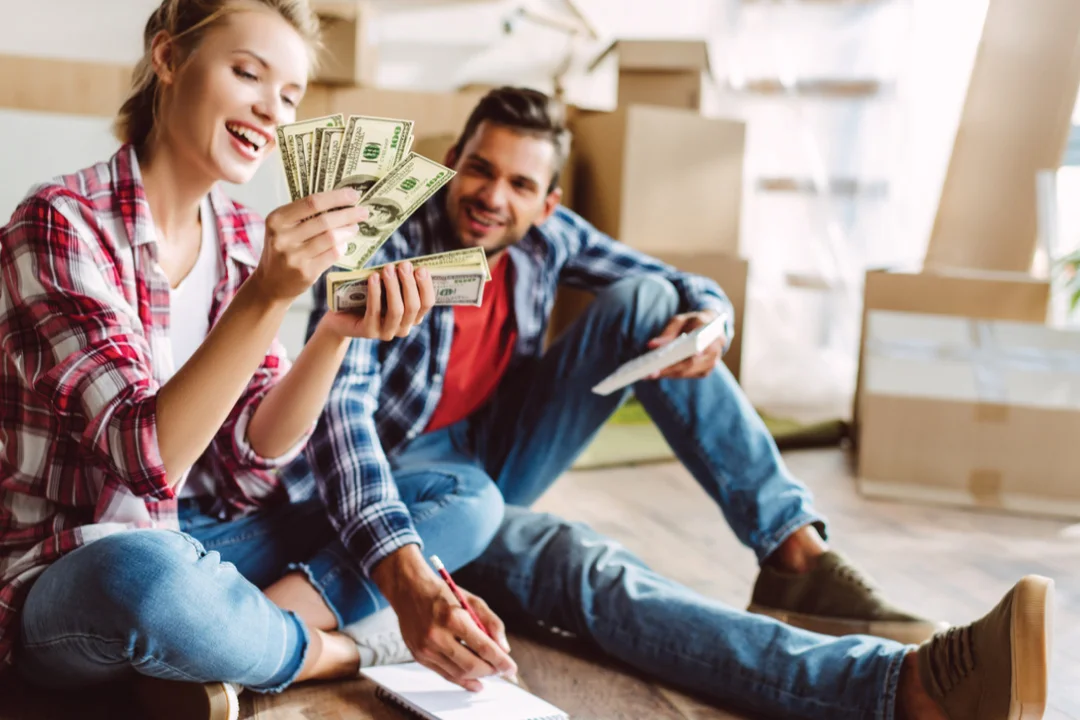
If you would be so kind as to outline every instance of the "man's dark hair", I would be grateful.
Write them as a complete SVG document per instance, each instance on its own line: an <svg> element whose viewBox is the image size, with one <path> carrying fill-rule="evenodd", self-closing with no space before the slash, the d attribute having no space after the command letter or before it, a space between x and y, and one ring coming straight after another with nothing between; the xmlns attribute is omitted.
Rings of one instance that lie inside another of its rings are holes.
<svg viewBox="0 0 1080 720"><path fill-rule="evenodd" d="M555 162L554 173L547 192L553 191L558 185L571 147L571 133L566 124L566 109L563 103L541 92L527 88L511 87L501 87L488 93L473 110L454 148L455 155L460 158L465 145L483 121L506 127L520 133L550 140L555 148Z"/></svg>

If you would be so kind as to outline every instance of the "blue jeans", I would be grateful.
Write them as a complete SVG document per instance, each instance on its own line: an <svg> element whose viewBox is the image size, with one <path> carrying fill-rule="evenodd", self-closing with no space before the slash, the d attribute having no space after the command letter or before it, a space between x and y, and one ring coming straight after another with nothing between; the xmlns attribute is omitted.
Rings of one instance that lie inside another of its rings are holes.
<svg viewBox="0 0 1080 720"><path fill-rule="evenodd" d="M226 523L207 514L211 501L184 500L181 504L180 530L129 530L94 541L56 561L33 583L22 614L16 666L28 682L48 687L69 688L124 679L136 673L173 680L235 682L260 692L278 692L292 682L302 666L308 642L308 629L294 613L280 610L260 591L291 571L304 572L342 625L350 624L388 605L375 585L348 556L318 498L276 507ZM455 570L476 557L490 542L503 515L503 500L486 475L474 468L403 470L394 475L426 546L437 547L444 564Z"/></svg>
<svg viewBox="0 0 1080 720"><path fill-rule="evenodd" d="M601 398L589 389L623 362L639 354L679 310L676 289L662 279L622 280L600 294L583 317L541 358L506 378L489 410L449 428L417 438L393 461L400 467L484 468L506 499L505 519L490 547L456 576L511 623L570 633L632 667L705 697L776 717L892 719L902 659L909 649L890 641L862 636L835 638L818 635L725 606L652 571L620 545L582 525L526 510L567 468L629 392ZM722 364L705 379L642 381L632 388L677 455L719 507L739 539L763 560L796 530L811 523L825 531L823 518L813 510L809 491L789 474L766 427Z"/></svg>

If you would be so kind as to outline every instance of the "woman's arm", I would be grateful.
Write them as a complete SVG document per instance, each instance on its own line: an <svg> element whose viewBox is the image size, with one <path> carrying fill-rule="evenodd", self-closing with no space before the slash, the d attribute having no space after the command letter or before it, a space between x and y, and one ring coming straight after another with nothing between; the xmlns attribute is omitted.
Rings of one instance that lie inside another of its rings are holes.
<svg viewBox="0 0 1080 720"><path fill-rule="evenodd" d="M248 441L254 451L264 457L273 458L284 454L308 433L325 406L328 395L352 337L380 338L404 337L413 325L420 322L434 303L434 294L428 271L421 269L415 271L407 260L396 267L390 266L368 280L368 304L364 315L329 313L324 315L290 371L269 391L256 410L248 428ZM381 313L383 288L386 296L386 314Z"/></svg>
<svg viewBox="0 0 1080 720"><path fill-rule="evenodd" d="M174 486L203 453L223 424L265 357L266 350L274 339L289 306L288 300L265 295L253 275L240 289L205 340L183 367L159 389L157 400L157 429L159 449L169 485Z"/></svg>

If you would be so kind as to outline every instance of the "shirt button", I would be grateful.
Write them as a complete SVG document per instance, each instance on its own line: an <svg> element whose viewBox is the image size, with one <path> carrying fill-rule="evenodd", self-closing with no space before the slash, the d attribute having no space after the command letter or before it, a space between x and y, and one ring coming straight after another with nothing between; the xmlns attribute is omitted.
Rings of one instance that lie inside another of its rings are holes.
<svg viewBox="0 0 1080 720"><path fill-rule="evenodd" d="M443 378L444 377L440 374L436 374L432 376L432 378L433 382L438 383L442 382Z"/></svg>

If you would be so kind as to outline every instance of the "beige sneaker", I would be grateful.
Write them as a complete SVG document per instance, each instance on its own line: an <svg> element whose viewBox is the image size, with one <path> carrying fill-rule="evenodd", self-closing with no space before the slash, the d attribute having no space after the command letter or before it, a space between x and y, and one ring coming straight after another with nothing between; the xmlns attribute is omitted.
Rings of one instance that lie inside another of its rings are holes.
<svg viewBox="0 0 1080 720"><path fill-rule="evenodd" d="M918 649L919 675L924 688L951 720L1040 720L1047 706L1053 607L1053 580L1038 576L1029 576L1022 579L989 614L969 625L953 628L934 637Z"/></svg>
<svg viewBox="0 0 1080 720"><path fill-rule="evenodd" d="M227 682L195 683L172 681L139 675L135 685L138 698L148 717L158 720L237 720L240 708L238 696L241 690L239 686Z"/></svg>
<svg viewBox="0 0 1080 720"><path fill-rule="evenodd" d="M830 551L822 555L816 568L804 574L786 572L766 565L761 568L748 608L749 612L767 615L796 627L833 636L863 634L886 638L905 644L920 644L949 626L945 623L933 621L902 610L888 602L879 588L864 574L837 552Z"/></svg>

